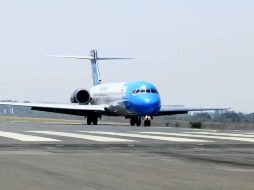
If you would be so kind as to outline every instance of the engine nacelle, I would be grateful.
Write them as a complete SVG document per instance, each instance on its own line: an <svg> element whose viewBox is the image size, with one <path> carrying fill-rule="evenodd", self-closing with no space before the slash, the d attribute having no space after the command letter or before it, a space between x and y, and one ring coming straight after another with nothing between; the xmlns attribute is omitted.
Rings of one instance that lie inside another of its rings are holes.
<svg viewBox="0 0 254 190"><path fill-rule="evenodd" d="M89 103L91 98L90 99L90 95L89 91L88 91L84 89L79 89L77 90L72 94L70 99L71 103L87 104Z"/></svg>

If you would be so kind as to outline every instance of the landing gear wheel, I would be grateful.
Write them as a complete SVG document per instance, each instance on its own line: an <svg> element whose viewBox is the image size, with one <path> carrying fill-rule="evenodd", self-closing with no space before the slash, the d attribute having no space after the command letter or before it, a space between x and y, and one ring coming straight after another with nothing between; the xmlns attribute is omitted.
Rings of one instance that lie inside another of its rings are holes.
<svg viewBox="0 0 254 190"><path fill-rule="evenodd" d="M92 123L91 118L89 117L87 117L87 125L91 125Z"/></svg>
<svg viewBox="0 0 254 190"><path fill-rule="evenodd" d="M96 116L87 116L87 125L92 125L90 124L97 125L98 123L98 117Z"/></svg>
<svg viewBox="0 0 254 190"><path fill-rule="evenodd" d="M144 124L145 128L146 126L150 127L151 125L151 119L153 119L149 116L145 116L144 119Z"/></svg>
<svg viewBox="0 0 254 190"><path fill-rule="evenodd" d="M141 118L138 118L137 121L136 125L137 123L137 126L139 126L141 125Z"/></svg>
<svg viewBox="0 0 254 190"><path fill-rule="evenodd" d="M93 125L97 125L98 123L98 119L99 118L95 117L93 119Z"/></svg>
<svg viewBox="0 0 254 190"><path fill-rule="evenodd" d="M130 120L130 125L132 126L136 126L134 125L140 126L141 124L141 118L139 117L131 117Z"/></svg>
<svg viewBox="0 0 254 190"><path fill-rule="evenodd" d="M145 120L144 122L144 126L150 127L151 125L151 121L149 120Z"/></svg>
<svg viewBox="0 0 254 190"><path fill-rule="evenodd" d="M135 125L135 120L136 119L132 118L130 120L130 125L133 126Z"/></svg>

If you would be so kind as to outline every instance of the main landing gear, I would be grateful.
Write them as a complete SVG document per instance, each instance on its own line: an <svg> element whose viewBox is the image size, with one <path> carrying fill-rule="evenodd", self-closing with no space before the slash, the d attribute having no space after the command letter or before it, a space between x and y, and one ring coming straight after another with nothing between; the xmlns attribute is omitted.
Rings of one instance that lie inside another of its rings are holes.
<svg viewBox="0 0 254 190"><path fill-rule="evenodd" d="M98 123L98 116L96 115L89 115L91 116L87 116L87 125L92 125L90 124L97 125Z"/></svg>
<svg viewBox="0 0 254 190"><path fill-rule="evenodd" d="M141 117L135 116L136 117L131 117L130 120L130 125L132 126L136 126L134 125L139 126L141 125ZM153 118L149 116L145 116L144 119L144 126L147 127L145 126L150 127L151 125L151 120Z"/></svg>
<svg viewBox="0 0 254 190"><path fill-rule="evenodd" d="M130 125L132 126L136 125L139 126L141 125L141 118L139 117L131 117L130 120Z"/></svg>

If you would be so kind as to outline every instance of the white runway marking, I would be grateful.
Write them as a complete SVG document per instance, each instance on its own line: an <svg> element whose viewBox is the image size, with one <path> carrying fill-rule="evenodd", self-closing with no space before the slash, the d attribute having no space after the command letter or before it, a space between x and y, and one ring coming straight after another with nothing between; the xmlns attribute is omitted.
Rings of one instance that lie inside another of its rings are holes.
<svg viewBox="0 0 254 190"><path fill-rule="evenodd" d="M241 134L250 135L254 135L254 133L250 132L241 132Z"/></svg>
<svg viewBox="0 0 254 190"><path fill-rule="evenodd" d="M61 140L49 138L35 136L22 134L10 132L6 132L0 131L0 136L3 137L9 138L22 141L30 141L28 142L34 141L49 142L54 142L61 141Z"/></svg>
<svg viewBox="0 0 254 190"><path fill-rule="evenodd" d="M212 141L203 140L195 139L185 138L173 137L157 136L146 135L140 134L126 133L110 132L94 131L79 131L82 132L96 134L112 135L119 136L127 137L142 138L148 139L161 140L167 141L180 142L214 142Z"/></svg>
<svg viewBox="0 0 254 190"><path fill-rule="evenodd" d="M87 135L74 133L70 133L50 131L28 131L30 132L43 134L59 136L75 138L90 140L94 141L105 142L135 142L137 141L127 139L115 138L99 136Z"/></svg>
<svg viewBox="0 0 254 190"><path fill-rule="evenodd" d="M203 132L186 132L184 133L189 133L194 134L192 133L197 134L206 134L213 135L226 136L241 137L245 137L250 138L254 137L254 135L250 134L245 134L231 133L217 133Z"/></svg>
<svg viewBox="0 0 254 190"><path fill-rule="evenodd" d="M158 132L139 132L142 133L146 134L161 135L177 136L186 137L193 137L208 138L215 139L230 140L239 141L250 142L254 142L254 139L250 138L233 137L220 136L212 135L193 134L182 134L178 133Z"/></svg>

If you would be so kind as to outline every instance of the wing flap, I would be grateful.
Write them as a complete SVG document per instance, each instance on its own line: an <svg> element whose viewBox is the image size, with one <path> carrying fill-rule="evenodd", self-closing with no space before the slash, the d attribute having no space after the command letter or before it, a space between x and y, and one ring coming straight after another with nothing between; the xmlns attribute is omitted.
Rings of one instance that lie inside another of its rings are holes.
<svg viewBox="0 0 254 190"><path fill-rule="evenodd" d="M181 114L185 114L192 111L217 111L215 110L220 111L225 111L231 109L229 108L194 108L178 107L161 107L160 111L156 114L157 116L164 115L172 115Z"/></svg>
<svg viewBox="0 0 254 190"><path fill-rule="evenodd" d="M25 107L29 107L33 110L50 112L59 113L69 114L74 115L87 115L90 113L104 113L105 111L105 106L101 105L89 105L71 104L62 104L44 103L25 103L7 102L0 102L0 105L20 106Z"/></svg>

